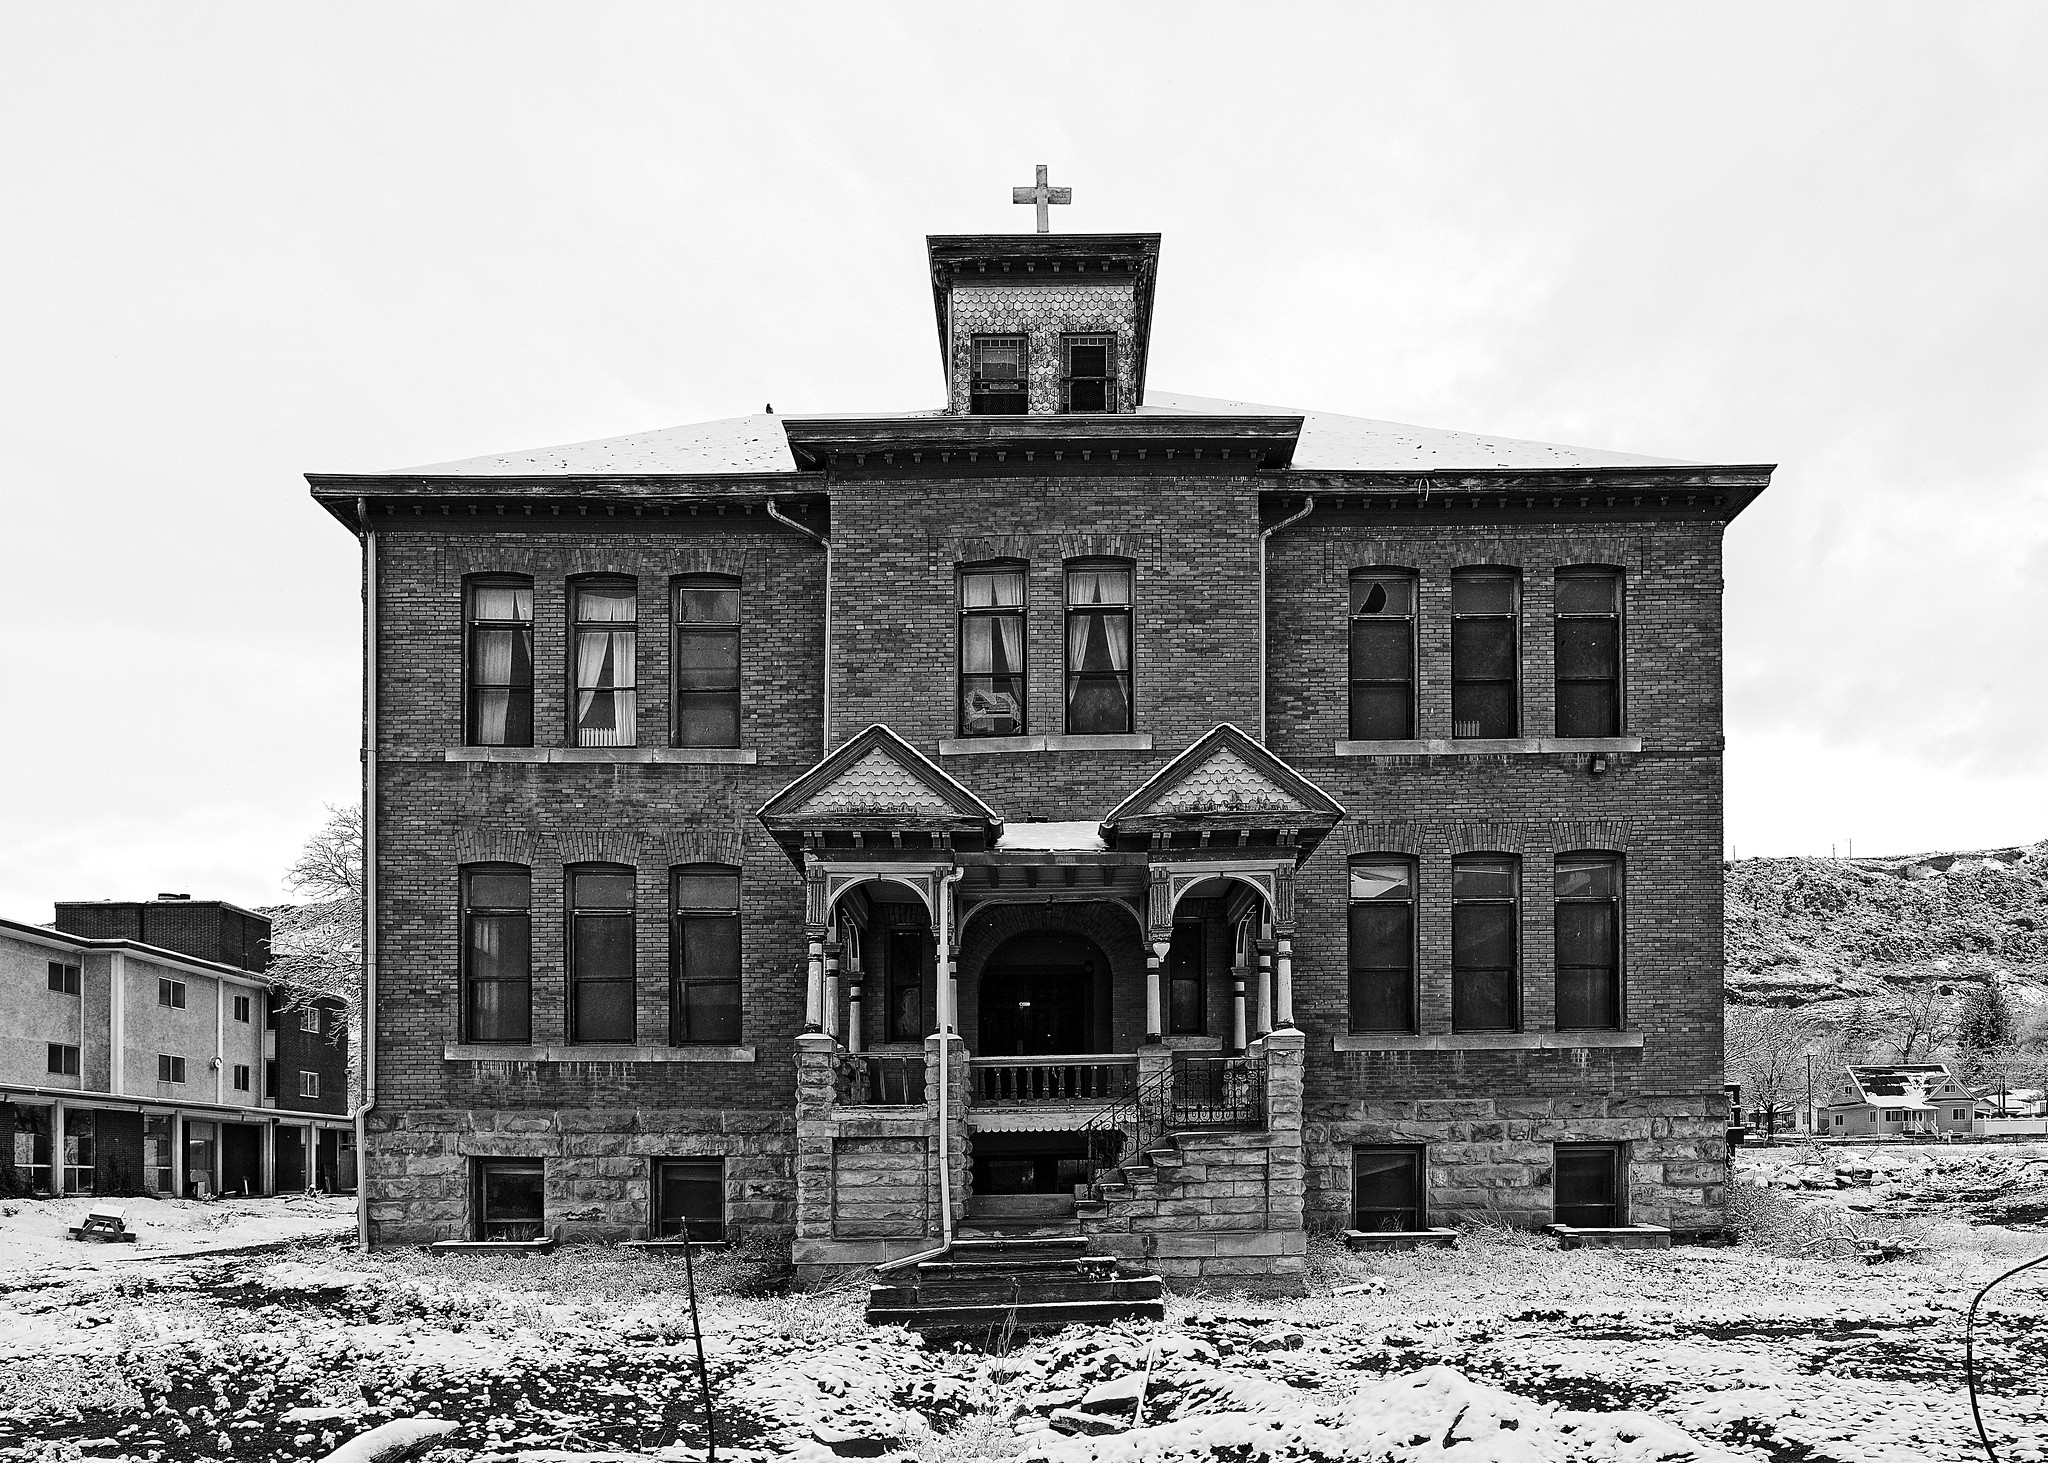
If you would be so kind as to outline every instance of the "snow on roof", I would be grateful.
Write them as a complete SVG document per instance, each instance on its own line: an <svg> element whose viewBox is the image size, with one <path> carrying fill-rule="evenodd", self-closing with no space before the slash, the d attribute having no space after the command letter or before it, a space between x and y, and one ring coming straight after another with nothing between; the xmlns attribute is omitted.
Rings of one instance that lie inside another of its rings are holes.
<svg viewBox="0 0 2048 1463"><path fill-rule="evenodd" d="M1099 852L1105 848L1097 821L1084 820L1006 823L995 845L997 852L1028 850L1037 851L1076 851Z"/></svg>
<svg viewBox="0 0 2048 1463"><path fill-rule="evenodd" d="M1421 471L1430 469L1632 467L1689 465L1670 459L1405 424L1333 413L1151 391L1139 412L1211 415L1302 415L1304 423L1290 471Z"/></svg>
<svg viewBox="0 0 2048 1463"><path fill-rule="evenodd" d="M1945 1066L1940 1064L1873 1066L1852 1065L1848 1069L1850 1077L1862 1091L1865 1102L1876 1107L1917 1109L1932 1106L1931 1095L1942 1087L1954 1085L1954 1079Z"/></svg>
<svg viewBox="0 0 2048 1463"><path fill-rule="evenodd" d="M1669 459L1409 425L1332 413L1151 391L1139 414L1184 416L1251 415L1302 416L1304 424L1290 471L1398 471L1675 466ZM707 475L797 472L782 425L789 417L758 413L577 443L533 448L395 470L394 476ZM940 409L914 412L805 414L826 419L895 420L945 416Z"/></svg>

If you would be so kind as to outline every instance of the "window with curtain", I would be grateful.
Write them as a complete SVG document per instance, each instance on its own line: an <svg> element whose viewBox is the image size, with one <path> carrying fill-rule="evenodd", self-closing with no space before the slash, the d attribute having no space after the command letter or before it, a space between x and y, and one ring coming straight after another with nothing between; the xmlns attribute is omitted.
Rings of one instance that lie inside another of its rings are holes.
<svg viewBox="0 0 2048 1463"><path fill-rule="evenodd" d="M1519 1028L1518 953L1518 864L1514 858L1495 855L1473 855L1453 859L1453 930L1453 1030L1458 1031L1511 1031Z"/></svg>
<svg viewBox="0 0 2048 1463"><path fill-rule="evenodd" d="M1556 1026L1560 1029L1617 1029L1622 1021L1621 947L1622 863L1620 856L1608 853L1559 854L1555 867L1555 903Z"/></svg>
<svg viewBox="0 0 2048 1463"><path fill-rule="evenodd" d="M1622 735L1622 580L1619 571L1602 568L1567 568L1557 571L1555 632L1556 726L1559 737L1616 737Z"/></svg>
<svg viewBox="0 0 2048 1463"><path fill-rule="evenodd" d="M531 1039L531 981L530 872L524 867L504 863L466 867L462 875L464 1024L466 1039L471 1042L527 1044Z"/></svg>
<svg viewBox="0 0 2048 1463"><path fill-rule="evenodd" d="M697 575L676 580L673 597L674 745L682 747L730 748L740 746L740 580L725 576Z"/></svg>
<svg viewBox="0 0 2048 1463"><path fill-rule="evenodd" d="M468 685L465 738L471 746L531 746L533 742L533 591L530 579L505 576L473 579L468 584Z"/></svg>
<svg viewBox="0 0 2048 1463"><path fill-rule="evenodd" d="M1416 1232L1426 1227L1424 1166L1425 1150L1418 1147L1361 1146L1354 1149L1353 1226L1365 1232Z"/></svg>
<svg viewBox="0 0 2048 1463"><path fill-rule="evenodd" d="M1349 866L1349 1008L1352 1033L1416 1031L1415 950L1416 937L1414 860L1403 856L1373 855L1353 859Z"/></svg>
<svg viewBox="0 0 2048 1463"><path fill-rule="evenodd" d="M1349 655L1349 737L1355 740L1397 740L1415 737L1415 627L1416 583L1413 574L1395 571L1355 571L1350 582Z"/></svg>
<svg viewBox="0 0 2048 1463"><path fill-rule="evenodd" d="M573 718L577 746L633 746L636 742L637 587L632 580L606 580L580 582L573 587L572 669L574 684Z"/></svg>
<svg viewBox="0 0 2048 1463"><path fill-rule="evenodd" d="M1205 970L1204 927L1199 919L1184 919L1174 922L1168 956L1169 1033L1176 1035L1199 1035L1205 1031Z"/></svg>
<svg viewBox="0 0 2048 1463"><path fill-rule="evenodd" d="M970 386L970 414L1027 414L1029 410L1028 379L1028 339L1022 335L991 335L973 337Z"/></svg>
<svg viewBox="0 0 2048 1463"><path fill-rule="evenodd" d="M1518 578L1512 571L1490 570L1460 570L1452 576L1452 736L1459 738L1512 738L1519 735L1518 636Z"/></svg>
<svg viewBox="0 0 2048 1463"><path fill-rule="evenodd" d="M1133 728L1131 661L1133 571L1129 566L1113 564L1073 564L1066 571L1066 731L1070 734L1129 733Z"/></svg>
<svg viewBox="0 0 2048 1463"><path fill-rule="evenodd" d="M571 988L571 1042L630 1043L636 1040L635 999L634 870L621 865L589 865L569 870L570 897L569 968Z"/></svg>
<svg viewBox="0 0 2048 1463"><path fill-rule="evenodd" d="M959 730L962 736L1018 735L1026 729L1025 630L1024 612L1026 572L1023 565L1000 565L963 570L960 575L960 697Z"/></svg>
<svg viewBox="0 0 2048 1463"><path fill-rule="evenodd" d="M671 873L671 1044L738 1042L741 1034L741 988L739 906L739 871L722 865L679 866Z"/></svg>
<svg viewBox="0 0 2048 1463"><path fill-rule="evenodd" d="M1062 410L1071 413L1110 413L1116 410L1115 336L1107 334L1065 336L1062 342Z"/></svg>

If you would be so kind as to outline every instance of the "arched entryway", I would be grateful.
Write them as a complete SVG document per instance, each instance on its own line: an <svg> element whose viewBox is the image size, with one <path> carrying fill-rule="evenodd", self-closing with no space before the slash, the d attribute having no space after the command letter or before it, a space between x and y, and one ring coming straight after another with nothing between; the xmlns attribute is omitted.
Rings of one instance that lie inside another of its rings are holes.
<svg viewBox="0 0 2048 1463"><path fill-rule="evenodd" d="M1095 1052L1111 1050L1111 964L1102 949L1086 936L1067 930L1038 930L1015 935L1000 945L984 963L978 985L977 1056L996 1057Z"/></svg>

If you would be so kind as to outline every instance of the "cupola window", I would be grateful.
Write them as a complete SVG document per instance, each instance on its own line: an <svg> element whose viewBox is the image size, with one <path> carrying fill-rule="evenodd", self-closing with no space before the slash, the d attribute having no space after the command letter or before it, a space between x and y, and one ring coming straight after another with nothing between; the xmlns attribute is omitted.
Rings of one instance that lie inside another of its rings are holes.
<svg viewBox="0 0 2048 1463"><path fill-rule="evenodd" d="M1028 414L1029 408L1028 353L1027 338L1022 335L976 336L973 342L973 364L970 397L971 414L1004 415Z"/></svg>

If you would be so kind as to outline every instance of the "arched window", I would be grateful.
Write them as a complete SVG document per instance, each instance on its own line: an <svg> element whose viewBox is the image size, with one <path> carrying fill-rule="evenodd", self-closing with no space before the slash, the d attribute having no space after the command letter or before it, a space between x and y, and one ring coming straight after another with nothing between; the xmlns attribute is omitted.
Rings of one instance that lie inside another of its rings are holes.
<svg viewBox="0 0 2048 1463"><path fill-rule="evenodd" d="M625 865L593 864L568 868L569 898L569 972L571 991L571 1041L577 1043L633 1043L636 1039L635 992L634 869Z"/></svg>
<svg viewBox="0 0 2048 1463"><path fill-rule="evenodd" d="M1416 581L1412 572L1372 568L1353 572L1350 583L1349 640L1349 737L1355 740L1397 740L1415 737L1415 635Z"/></svg>
<svg viewBox="0 0 2048 1463"><path fill-rule="evenodd" d="M461 874L463 1023L464 1037L468 1042L526 1044L531 1041L531 871L520 865L490 863L466 866Z"/></svg>
<svg viewBox="0 0 2048 1463"><path fill-rule="evenodd" d="M531 746L533 742L533 592L531 579L517 576L480 576L469 579L465 588L467 631L466 660L465 741L474 746Z"/></svg>
<svg viewBox="0 0 2048 1463"><path fill-rule="evenodd" d="M1519 890L1519 859L1499 854L1474 854L1453 859L1452 1019L1454 1032L1515 1031L1520 1023L1518 976Z"/></svg>
<svg viewBox="0 0 2048 1463"><path fill-rule="evenodd" d="M1510 569L1466 569L1452 575L1452 715L1454 738L1513 738L1519 736L1519 647L1518 642L1519 576Z"/></svg>
<svg viewBox="0 0 2048 1463"><path fill-rule="evenodd" d="M1623 863L1619 854L1597 853L1558 854L1555 865L1556 1028L1561 1029L1618 1029L1622 1021L1622 915Z"/></svg>
<svg viewBox="0 0 2048 1463"><path fill-rule="evenodd" d="M1556 730L1559 737L1619 737L1623 727L1622 666L1622 576L1618 570L1599 567L1568 567L1557 570L1555 631Z"/></svg>
<svg viewBox="0 0 2048 1463"><path fill-rule="evenodd" d="M959 732L962 737L1019 735L1026 731L1025 566L1016 562L962 568L960 573L959 684Z"/></svg>
<svg viewBox="0 0 2048 1463"><path fill-rule="evenodd" d="M741 986L739 906L740 870L724 865L686 865L671 870L671 1044L738 1042L741 1034Z"/></svg>
<svg viewBox="0 0 2048 1463"><path fill-rule="evenodd" d="M1349 865L1349 1019L1352 1033L1416 1031L1416 976L1415 860L1403 855L1368 855L1353 858Z"/></svg>
<svg viewBox="0 0 2048 1463"><path fill-rule="evenodd" d="M1066 570L1066 731L1070 734L1126 734L1133 729L1132 689L1133 571L1127 562L1073 562Z"/></svg>
<svg viewBox="0 0 2048 1463"><path fill-rule="evenodd" d="M740 581L732 576L694 575L677 578L673 587L673 743L680 747L735 748L740 745Z"/></svg>
<svg viewBox="0 0 2048 1463"><path fill-rule="evenodd" d="M571 706L576 746L632 746L636 744L637 652L637 587L631 578L582 579L571 586L573 629L570 654L574 694Z"/></svg>

